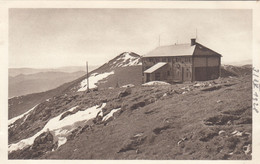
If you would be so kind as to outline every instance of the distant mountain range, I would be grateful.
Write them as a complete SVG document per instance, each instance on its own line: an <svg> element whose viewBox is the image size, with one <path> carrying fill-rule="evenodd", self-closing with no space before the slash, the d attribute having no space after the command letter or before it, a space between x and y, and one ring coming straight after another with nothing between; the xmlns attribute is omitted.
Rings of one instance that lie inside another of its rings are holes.
<svg viewBox="0 0 260 164"><path fill-rule="evenodd" d="M38 69L36 68L9 68L9 93L8 97L10 98L11 97L24 95L28 94L41 92L56 88L57 87L67 82L69 82L78 78L84 75L86 70L86 67L80 66L67 66L69 67L51 68ZM90 71L98 67L96 66L89 66Z"/></svg>
<svg viewBox="0 0 260 164"><path fill-rule="evenodd" d="M86 71L86 67L84 66L66 66L68 67L51 68L9 68L9 76L13 76L12 77L22 74L24 75L33 74L47 72L61 72L70 73L82 71ZM89 71L96 69L99 66L89 66Z"/></svg>
<svg viewBox="0 0 260 164"><path fill-rule="evenodd" d="M251 60L241 60L243 61L229 62L224 62L223 60L222 64L225 65L241 66L248 65L252 65L253 63L253 61Z"/></svg>
<svg viewBox="0 0 260 164"><path fill-rule="evenodd" d="M46 91L57 87L67 82L69 82L78 78L82 76L87 73L82 71L78 71L78 72L69 73L61 72L43 72L32 74L25 75L23 74L18 75L14 77L10 76L9 77L9 93L8 97L10 98L11 97L24 95L32 93L36 93Z"/></svg>

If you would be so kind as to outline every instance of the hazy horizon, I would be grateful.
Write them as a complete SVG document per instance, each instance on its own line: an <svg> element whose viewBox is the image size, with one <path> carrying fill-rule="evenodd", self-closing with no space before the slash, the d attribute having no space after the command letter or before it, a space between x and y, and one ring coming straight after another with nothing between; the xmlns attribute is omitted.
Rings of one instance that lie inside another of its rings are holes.
<svg viewBox="0 0 260 164"><path fill-rule="evenodd" d="M9 9L9 68L54 68L72 66L85 66L85 62L88 61L90 65L100 66L123 52L134 52L142 56L155 48L159 45L159 35L160 37L160 45L168 45L178 43L189 43L191 38L195 37L197 28L197 41L222 55L222 64L239 63L252 60L252 10L236 9L133 9L56 9Z"/></svg>
<svg viewBox="0 0 260 164"><path fill-rule="evenodd" d="M74 65L76 66L68 66L52 67L10 67L7 69L57 69L69 67L80 67L85 68L85 66L80 66ZM244 60L246 61L237 62L223 63L222 61L221 65L228 65L239 66L251 64L252 66L252 60ZM104 64L106 63L104 63L100 65L89 65L89 67L99 67L103 65Z"/></svg>

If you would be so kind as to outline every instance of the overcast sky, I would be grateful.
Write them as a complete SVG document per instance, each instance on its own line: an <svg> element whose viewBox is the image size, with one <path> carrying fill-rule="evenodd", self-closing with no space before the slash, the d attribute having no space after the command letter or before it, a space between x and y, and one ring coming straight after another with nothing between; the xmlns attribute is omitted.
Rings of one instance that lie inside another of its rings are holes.
<svg viewBox="0 0 260 164"><path fill-rule="evenodd" d="M251 10L207 10L203 9L199 10L183 9L9 9L9 67L51 68L65 66L84 66L86 60L91 65L101 65L123 52L127 51L131 51L140 55L144 55L158 46L159 34L161 37L161 45L168 45L176 43L190 43L190 38L195 37L197 28L197 37L199 42L223 55L222 60L223 64L247 61L252 59L252 14Z"/></svg>

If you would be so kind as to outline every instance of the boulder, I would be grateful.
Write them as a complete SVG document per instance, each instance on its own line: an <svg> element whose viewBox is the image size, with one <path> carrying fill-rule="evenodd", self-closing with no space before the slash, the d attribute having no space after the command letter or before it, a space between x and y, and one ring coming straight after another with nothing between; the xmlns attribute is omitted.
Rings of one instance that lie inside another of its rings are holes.
<svg viewBox="0 0 260 164"><path fill-rule="evenodd" d="M119 92L118 97L117 95L118 98L125 97L131 94L131 88L129 87L123 90L124 91Z"/></svg>

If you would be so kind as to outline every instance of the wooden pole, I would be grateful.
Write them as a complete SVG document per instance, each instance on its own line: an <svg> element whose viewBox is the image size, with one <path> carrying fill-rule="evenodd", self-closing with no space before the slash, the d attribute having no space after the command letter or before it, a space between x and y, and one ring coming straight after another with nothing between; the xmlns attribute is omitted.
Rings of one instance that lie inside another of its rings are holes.
<svg viewBox="0 0 260 164"><path fill-rule="evenodd" d="M86 64L87 78L87 91L89 91L89 79L88 66L88 62L86 60Z"/></svg>

